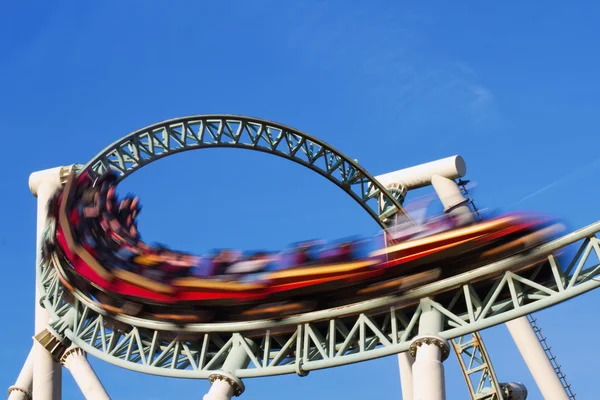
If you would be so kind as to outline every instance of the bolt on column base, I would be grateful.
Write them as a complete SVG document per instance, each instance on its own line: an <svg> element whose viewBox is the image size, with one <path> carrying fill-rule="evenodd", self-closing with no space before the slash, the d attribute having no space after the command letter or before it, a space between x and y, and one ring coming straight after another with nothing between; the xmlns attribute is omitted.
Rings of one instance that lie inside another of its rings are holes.
<svg viewBox="0 0 600 400"><path fill-rule="evenodd" d="M230 385L234 390L234 395L237 397L241 395L245 390L245 386L242 381L238 378L234 376L224 372L220 371L220 372L209 375L208 380L212 385L216 380L220 380L224 381Z"/></svg>
<svg viewBox="0 0 600 400"><path fill-rule="evenodd" d="M421 335L423 336L418 336L413 339L409 347L409 354L414 358L416 358L417 349L424 345L433 345L441 349L441 362L445 361L448 357L450 353L450 348L446 340L438 336L430 335Z"/></svg>

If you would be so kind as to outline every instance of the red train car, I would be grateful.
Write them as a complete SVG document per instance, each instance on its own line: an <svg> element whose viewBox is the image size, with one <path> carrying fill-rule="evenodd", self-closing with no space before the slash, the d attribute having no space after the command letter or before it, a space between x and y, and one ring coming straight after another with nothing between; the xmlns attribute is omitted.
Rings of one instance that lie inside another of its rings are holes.
<svg viewBox="0 0 600 400"><path fill-rule="evenodd" d="M68 276L69 284L79 286L97 298L106 309L113 312L143 313L154 318L191 322L215 318L228 320L235 319L274 317L340 302L352 303L362 296L395 291L438 278L441 274L459 272L458 262L466 257L471 262L475 256L479 262L490 262L545 240L548 235L541 229L548 226L548 220L515 214L410 240L381 248L362 258L307 265L256 274L257 278L249 281L209 277L177 276L162 282L137 271L148 271L157 265L142 265L139 260L161 259L155 250L145 245L143 250L136 249L138 262L133 270L102 259L112 258L114 249L89 245L78 228L89 222L82 220L81 198L87 189L99 190L86 173L77 177L71 175L52 212L57 221L55 234L56 246L64 258L68 260L72 268L63 272ZM116 248L129 239L115 233L96 228L91 234L102 242L120 241ZM441 260L458 270L444 272L438 264ZM128 220L135 221L135 215ZM126 307L133 304L137 307Z"/></svg>

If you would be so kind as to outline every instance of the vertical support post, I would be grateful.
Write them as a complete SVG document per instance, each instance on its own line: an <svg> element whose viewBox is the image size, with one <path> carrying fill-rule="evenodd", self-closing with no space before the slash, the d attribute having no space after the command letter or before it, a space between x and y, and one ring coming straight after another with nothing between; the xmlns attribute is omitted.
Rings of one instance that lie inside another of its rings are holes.
<svg viewBox="0 0 600 400"><path fill-rule="evenodd" d="M103 386L89 363L88 363L85 352L77 346L71 345L61 358L61 362L71 373L78 386L82 392L86 400L110 400L110 399Z"/></svg>
<svg viewBox="0 0 600 400"><path fill-rule="evenodd" d="M549 360L531 325L526 316L524 316L505 323L531 373L544 399L549 400L568 400L569 398L565 390Z"/></svg>
<svg viewBox="0 0 600 400"><path fill-rule="evenodd" d="M209 376L211 387L209 391L203 398L203 400L230 400L234 395L239 396L244 392L245 387L242 381L235 376L235 371L241 368L245 368L249 364L250 360L244 348L239 341L246 340L242 337L238 337L238 340L235 340L229 353L220 371L214 373Z"/></svg>
<svg viewBox="0 0 600 400"><path fill-rule="evenodd" d="M39 334L48 326L49 314L42 306L40 293L37 286L41 278L38 274L37 266L41 261L41 253L43 234L47 220L47 202L61 185L60 175L63 166L51 169L35 172L30 175L29 184L32 194L37 197L36 276L35 319L35 335ZM34 341L33 350L33 390L36 400L61 400L62 368L46 350L43 346Z"/></svg>
<svg viewBox="0 0 600 400"><path fill-rule="evenodd" d="M458 185L452 180L435 174L431 179L431 183L444 207L444 212L458 219L460 225L466 225L474 222L475 218L469 206L468 201L463 195Z"/></svg>
<svg viewBox="0 0 600 400"><path fill-rule="evenodd" d="M412 369L413 381L413 400L445 400L445 382L443 362L449 355L449 345L445 340L437 335L443 329L443 315L437 310L430 306L429 300L421 300L422 312L419 323L419 335L413 339L409 348L409 352L415 359Z"/></svg>
<svg viewBox="0 0 600 400"><path fill-rule="evenodd" d="M33 347L30 351L21 371L14 385L8 388L8 400L32 400L32 392L33 370Z"/></svg>
<svg viewBox="0 0 600 400"><path fill-rule="evenodd" d="M407 351L402 353L398 354L398 361L400 373L400 380L402 395L403 400L413 400L413 376L412 371L414 360L411 355Z"/></svg>

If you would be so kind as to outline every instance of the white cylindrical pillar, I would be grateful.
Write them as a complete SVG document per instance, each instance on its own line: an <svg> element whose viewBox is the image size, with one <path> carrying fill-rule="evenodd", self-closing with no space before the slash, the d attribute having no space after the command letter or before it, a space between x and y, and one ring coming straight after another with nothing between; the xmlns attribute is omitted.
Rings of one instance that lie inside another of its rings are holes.
<svg viewBox="0 0 600 400"><path fill-rule="evenodd" d="M203 397L203 400L231 400L234 394L234 386L227 381L221 379L217 379L212 382L209 392Z"/></svg>
<svg viewBox="0 0 600 400"><path fill-rule="evenodd" d="M241 395L245 389L243 382L235 376L235 372L241 368L245 368L249 363L249 358L243 346L239 342L235 342L220 371L214 373L209 376L209 380L211 383L211 387L209 391L203 398L203 400L231 400L232 397ZM240 337L239 340L246 340Z"/></svg>
<svg viewBox="0 0 600 400"><path fill-rule="evenodd" d="M524 316L505 323L532 375L545 400L568 400L569 398L554 369L526 316Z"/></svg>
<svg viewBox="0 0 600 400"><path fill-rule="evenodd" d="M32 400L32 392L33 370L33 348L32 348L16 381L15 384L8 389L9 400Z"/></svg>
<svg viewBox="0 0 600 400"><path fill-rule="evenodd" d="M437 335L443 329L443 316L439 311L433 308L426 302L422 302L422 313L419 320L419 334L410 344L409 351L415 360L412 367L412 371L413 383L412 387L414 400L445 400L445 380L443 362L449 355L449 345L445 340Z"/></svg>
<svg viewBox="0 0 600 400"><path fill-rule="evenodd" d="M455 179L463 177L466 173L466 164L463 158L459 155L453 156L404 169L376 176L374 178L384 186L388 186L392 184L401 183L408 189L412 190L427 186L431 183L431 177L437 175L451 179Z"/></svg>
<svg viewBox="0 0 600 400"><path fill-rule="evenodd" d="M417 351L415 360L412 371L413 375L413 395L414 400L445 400L445 385L444 368L442 362L442 350L435 344L431 343L427 344L423 343Z"/></svg>
<svg viewBox="0 0 600 400"><path fill-rule="evenodd" d="M455 181L439 175L436 175L431 178L431 183L434 188L444 207L444 212L458 219L461 226L469 224L475 221L473 214L468 204L468 200L464 196Z"/></svg>
<svg viewBox="0 0 600 400"><path fill-rule="evenodd" d="M35 314L35 335L39 333L47 327L49 319L49 314L40 304L40 294L36 284L40 281L37 271L37 266L41 261L41 251L44 231L47 221L47 204L50 198L61 185L60 174L62 167L36 172L30 175L29 182L30 190L37 198L36 279ZM34 342L33 351L33 390L36 400L61 400L62 368L40 344Z"/></svg>
<svg viewBox="0 0 600 400"><path fill-rule="evenodd" d="M411 355L407 351L402 353L398 354L398 361L400 373L400 380L402 396L402 400L413 400L413 388L412 390L413 383L412 370L414 361Z"/></svg>
<svg viewBox="0 0 600 400"><path fill-rule="evenodd" d="M85 352L80 348L72 344L67 350L61 359L62 364L70 371L73 377L83 394L86 400L111 400L86 358Z"/></svg>

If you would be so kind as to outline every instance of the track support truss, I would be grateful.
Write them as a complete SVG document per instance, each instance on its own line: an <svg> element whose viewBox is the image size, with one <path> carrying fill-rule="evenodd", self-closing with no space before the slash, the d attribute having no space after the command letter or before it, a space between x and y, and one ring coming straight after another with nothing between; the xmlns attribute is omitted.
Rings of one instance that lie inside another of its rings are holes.
<svg viewBox="0 0 600 400"><path fill-rule="evenodd" d="M172 154L196 149L215 148L236 148L259 151L279 156L302 165L320 174L341 188L363 207L382 227L386 227L394 215L401 214L406 219L411 220L402 205L406 191L387 191L384 186L353 160L324 142L300 131L280 124L255 118L230 115L201 115L165 121L144 128L122 138L105 149L82 168L98 174L110 169L116 173L121 180L147 164Z"/></svg>
<svg viewBox="0 0 600 400"><path fill-rule="evenodd" d="M353 363L405 352L421 353L421 362L432 347L440 348L435 357L441 363L448 354L447 340L454 347L474 399L501 400L504 388L498 382L478 331L521 317L577 296L600 286L600 242L596 236L600 229L599 222L535 249L474 270L398 294L338 308L289 317L279 321L267 320L238 323L189 324L184 326L122 315L111 315L83 291L65 289L60 279L70 266L57 254L42 261L38 255L36 276L40 303L50 317L47 330L36 333L36 338L49 345L47 333L58 333L65 347L63 364L79 372L87 368L86 353L123 368L146 373L170 377L209 379L213 385L206 399L230 398L245 391L242 379L293 373L304 377L311 371ZM161 122L127 135L105 149L87 164L75 169L96 174L112 169L122 180L143 166L175 153L211 147L248 149L276 155L307 167L334 183L354 199L385 229L396 216L412 221L402 206L407 189L402 186L386 188L354 161L322 141L283 125L255 118L226 115L200 115ZM102 398L108 398L100 384L87 385L93 370L75 376L77 381ZM24 384L12 388L15 395L31 391L30 386ZM469 207L475 208L461 180L461 186ZM51 221L46 227L46 234L53 234L54 228ZM38 234L46 222L38 217ZM436 315L436 324L432 324L428 315ZM25 368L22 376L29 376L30 370ZM577 246L572 255L568 249Z"/></svg>
<svg viewBox="0 0 600 400"><path fill-rule="evenodd" d="M66 293L58 279L56 266L57 260L40 265L44 305L56 319L73 318L65 332L67 337L89 354L124 368L158 375L189 378L207 378L222 367L222 363L234 343L238 343L250 359L249 365L234 372L239 379L293 373L304 375L313 370L354 363L407 351L412 340L416 336L423 307L436 309L445 318L439 335L445 341L503 323L564 301L600 286L595 278L600 272L600 248L596 234L600 229L600 222L530 251L527 255L510 258L449 279L412 290L395 297L391 296L344 307L291 317L277 322L268 320L245 323L204 324L184 326L118 315L109 317L100 306L80 292ZM559 260L557 254L571 245L577 246L575 254ZM519 267L533 263L539 266L519 272ZM482 290L477 282L486 282Z"/></svg>

